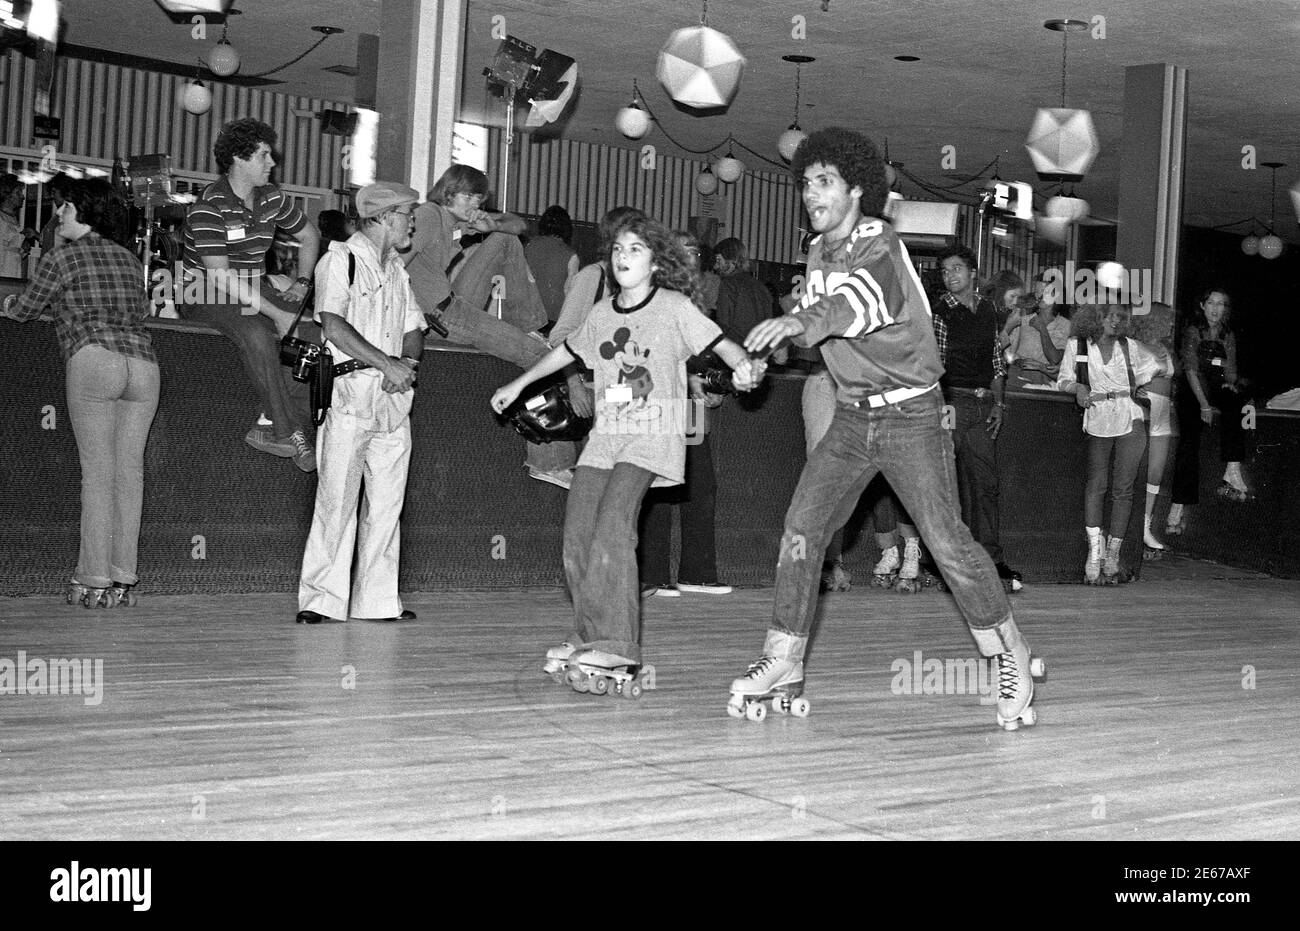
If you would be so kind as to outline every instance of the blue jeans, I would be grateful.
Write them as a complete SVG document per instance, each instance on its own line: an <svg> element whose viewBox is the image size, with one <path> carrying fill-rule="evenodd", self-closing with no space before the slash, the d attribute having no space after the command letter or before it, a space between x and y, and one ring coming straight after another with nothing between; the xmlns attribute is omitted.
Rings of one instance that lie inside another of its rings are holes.
<svg viewBox="0 0 1300 931"><path fill-rule="evenodd" d="M823 553L830 535L847 521L865 487L881 471L911 516L970 628L990 628L1012 617L1009 603L988 552L975 541L959 517L952 438L940 424L941 397L938 391L878 409L837 406L829 431L805 464L786 516L777 568L773 626L791 633L808 635L814 618Z"/></svg>
<svg viewBox="0 0 1300 931"><path fill-rule="evenodd" d="M67 363L66 386L69 417L77 444L82 476L80 553L74 580L88 587L106 587L115 582L136 585L138 545L143 499L144 456L148 435L159 403L160 369L154 362L114 352L92 343L81 348Z"/></svg>
<svg viewBox="0 0 1300 931"><path fill-rule="evenodd" d="M647 470L628 463L616 463L612 470L578 466L568 495L564 531L563 561L575 615L575 630L569 641L576 646L619 654L639 665L641 661L640 632L640 603L636 554L638 516L642 500L655 475Z"/></svg>

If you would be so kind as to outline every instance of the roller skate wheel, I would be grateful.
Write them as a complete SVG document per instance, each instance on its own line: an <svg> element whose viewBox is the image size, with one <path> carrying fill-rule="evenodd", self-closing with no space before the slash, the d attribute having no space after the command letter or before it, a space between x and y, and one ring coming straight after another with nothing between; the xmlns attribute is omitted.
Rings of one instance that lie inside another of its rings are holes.
<svg viewBox="0 0 1300 931"><path fill-rule="evenodd" d="M1044 679L1046 676L1046 666L1044 660L1035 656L1030 663L1030 673L1032 678L1039 679Z"/></svg>
<svg viewBox="0 0 1300 931"><path fill-rule="evenodd" d="M566 674L566 681L574 691L584 693L588 691L590 686L588 675L581 670L576 668L569 670Z"/></svg>
<svg viewBox="0 0 1300 931"><path fill-rule="evenodd" d="M621 696L624 694L624 683L617 681L612 684L611 692L616 695Z"/></svg>
<svg viewBox="0 0 1300 931"><path fill-rule="evenodd" d="M1007 731L1015 731L1019 729L1020 725L1020 721L1018 718L1014 719L1003 719L999 717L998 721L1002 728Z"/></svg>
<svg viewBox="0 0 1300 931"><path fill-rule="evenodd" d="M771 699L770 704L772 711L778 714L785 714L787 711L787 707L786 700L780 696L776 696Z"/></svg>
<svg viewBox="0 0 1300 931"><path fill-rule="evenodd" d="M793 716L801 718L809 716L810 710L810 702L804 698L800 697L792 700L790 704L790 712Z"/></svg>
<svg viewBox="0 0 1300 931"><path fill-rule="evenodd" d="M1027 706L1020 715L1020 719L1026 727L1035 725L1037 718L1035 709L1031 706Z"/></svg>
<svg viewBox="0 0 1300 931"><path fill-rule="evenodd" d="M128 607L135 607L138 603L138 599L134 592L127 592L122 598L119 603L120 605L124 605Z"/></svg>
<svg viewBox="0 0 1300 931"><path fill-rule="evenodd" d="M623 693L625 697L633 700L638 699L642 696L643 689L640 683L633 681L626 686Z"/></svg>
<svg viewBox="0 0 1300 931"><path fill-rule="evenodd" d="M728 715L737 719L745 717L745 712L743 706L737 704L731 701L728 701L726 708Z"/></svg>
<svg viewBox="0 0 1300 931"><path fill-rule="evenodd" d="M767 712L766 706L760 702L753 702L746 705L745 716L751 721L756 722L760 722L765 719Z"/></svg>
<svg viewBox="0 0 1300 931"><path fill-rule="evenodd" d="M604 695L608 693L610 686L609 680L603 676L596 675L591 678L589 688L590 692L597 695Z"/></svg>

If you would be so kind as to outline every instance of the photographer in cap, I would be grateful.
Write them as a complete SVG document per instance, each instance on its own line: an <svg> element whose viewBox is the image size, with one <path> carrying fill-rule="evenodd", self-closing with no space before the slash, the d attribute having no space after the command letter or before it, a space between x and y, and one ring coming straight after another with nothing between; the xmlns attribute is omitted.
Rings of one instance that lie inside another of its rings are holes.
<svg viewBox="0 0 1300 931"><path fill-rule="evenodd" d="M400 526L411 447L410 413L426 323L412 291L404 264L396 251L409 247L418 192L399 184L378 181L359 190L355 198L360 229L344 242L333 242L315 269L315 315L334 358L332 403L318 433L318 482L313 521L306 547L300 581L298 623L312 624L349 618L390 621L415 619L414 612L403 610L398 590ZM358 501L365 475L365 502L358 518ZM356 576L351 575L356 550Z"/></svg>

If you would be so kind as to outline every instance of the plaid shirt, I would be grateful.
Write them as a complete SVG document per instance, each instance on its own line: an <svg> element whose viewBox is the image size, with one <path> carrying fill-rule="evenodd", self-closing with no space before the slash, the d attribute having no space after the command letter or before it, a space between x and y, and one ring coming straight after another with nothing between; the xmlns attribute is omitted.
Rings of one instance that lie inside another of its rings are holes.
<svg viewBox="0 0 1300 931"><path fill-rule="evenodd" d="M42 257L31 282L7 316L20 321L35 319L48 307L53 314L62 356L65 363L84 346L94 344L117 353L157 363L149 335L142 324L150 311L144 280L144 270L139 260L123 247L92 232L75 241L68 242Z"/></svg>
<svg viewBox="0 0 1300 931"><path fill-rule="evenodd" d="M982 297L978 299L976 310L972 310L948 292L944 292L939 301L942 312L933 314L933 324L941 362L947 368L948 325L944 314L960 309L968 313L976 313L980 308L980 304L988 304L990 299ZM1007 372L1003 355L998 346L995 327L994 333L992 357L992 366L994 377L1006 377Z"/></svg>

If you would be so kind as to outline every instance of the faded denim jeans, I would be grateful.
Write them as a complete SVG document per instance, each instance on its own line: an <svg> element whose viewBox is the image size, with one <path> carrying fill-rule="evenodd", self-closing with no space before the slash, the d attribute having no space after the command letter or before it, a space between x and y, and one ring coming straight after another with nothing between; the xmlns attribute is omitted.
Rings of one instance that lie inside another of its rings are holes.
<svg viewBox="0 0 1300 931"><path fill-rule="evenodd" d="M159 401L160 369L154 362L114 352L93 343L83 347L67 362L66 387L69 417L77 445L82 475L80 552L74 580L87 587L102 588L117 582L136 585L138 544L142 512L145 446Z"/></svg>
<svg viewBox="0 0 1300 931"><path fill-rule="evenodd" d="M819 592L820 569L827 540L847 521L863 491L877 473L882 472L911 516L970 628L990 628L1012 617L1009 603L988 552L975 541L959 516L952 438L940 423L942 399L937 389L922 396L877 409L837 406L829 431L805 464L786 516L777 569L773 626L798 635L810 633Z"/></svg>
<svg viewBox="0 0 1300 931"><path fill-rule="evenodd" d="M638 570L636 555L638 516L642 501L655 476L649 470L621 461L612 470L578 466L567 498L563 553L566 576L574 607L575 627L569 642L581 648L591 648L618 654L639 665L641 661L641 627Z"/></svg>

